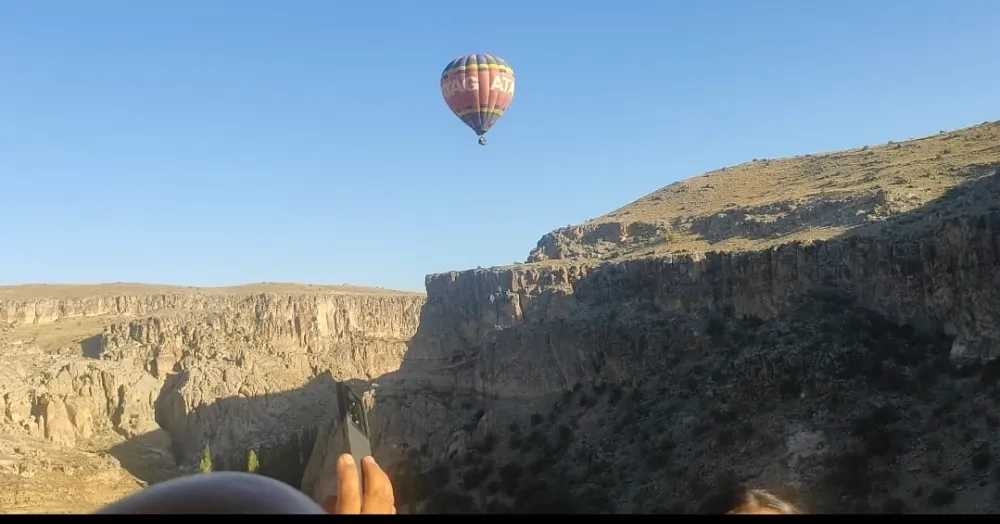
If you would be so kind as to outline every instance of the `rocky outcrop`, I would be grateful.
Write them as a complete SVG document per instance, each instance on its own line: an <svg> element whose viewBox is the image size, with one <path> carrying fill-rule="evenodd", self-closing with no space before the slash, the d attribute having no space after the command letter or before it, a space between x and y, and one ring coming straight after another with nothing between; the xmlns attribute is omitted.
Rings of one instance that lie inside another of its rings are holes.
<svg viewBox="0 0 1000 524"><path fill-rule="evenodd" d="M634 221L629 222L610 221L589 223L561 228L544 235L527 257L527 263L564 259L604 259L617 257L630 250L637 249L656 241L665 239L669 234L670 228L665 224L652 222Z"/></svg>
<svg viewBox="0 0 1000 524"><path fill-rule="evenodd" d="M738 318L755 325L787 317L804 299L817 296L847 308L873 312L883 327L863 329L900 329L953 340L952 358L983 364L993 358L1000 329L1000 180L992 171L939 200L889 220L861 227L831 240L788 244L755 252L682 255L607 263L568 262L557 266L530 265L438 274L427 277L427 300L420 325L399 371L379 378L372 412L380 459L388 464L405 459L416 448L420 457L460 457L475 442L498 432L533 410L544 412L546 400L586 385L616 384L634 388L665 374L686 352L707 350L719 326ZM766 384L777 384L774 357L730 356L739 376L764 373ZM842 356L816 354L800 349L794 354L816 370L854 365L827 362ZM813 431L799 427L787 434L791 462L800 463L800 437ZM914 346L912 359L923 360L926 345ZM330 461L319 447L313 461ZM823 347L810 342L814 352Z"/></svg>
<svg viewBox="0 0 1000 524"><path fill-rule="evenodd" d="M951 189L994 171L1000 166L1000 122L988 122L972 127L905 142L866 146L854 149L770 160L757 160L723 168L675 182L604 215L578 225L563 227L543 236L526 259L528 263L555 260L619 260L629 258L710 251L757 250L795 241L832 238L851 228L907 213L935 200Z"/></svg>
<svg viewBox="0 0 1000 524"><path fill-rule="evenodd" d="M648 300L657 315L707 319L712 312L725 310L766 319L781 313L797 296L819 287L837 288L856 297L860 303L884 313L895 322L933 331L940 329L957 339L987 346L1000 335L1000 265L1000 214L953 218L925 238L896 240L859 236L807 244L792 244L753 253L723 253L630 261L599 266L576 265L554 268L514 268L495 271L469 271L433 275L427 282L429 306L440 308L440 316L451 320L445 331L453 336L441 345L439 359L476 356L476 366L460 384L486 394L516 395L552 393L593 377L587 370L594 355L616 346L608 340L572 334L572 322L587 323L593 312L633 301ZM643 340L639 329L630 343L616 351L653 359L666 341ZM504 361L519 361L525 372L519 381ZM675 336L684 338L688 325L681 323Z"/></svg>
<svg viewBox="0 0 1000 524"><path fill-rule="evenodd" d="M476 369L467 373L463 385L481 392L517 395L550 393L587 377L588 360L597 352L614 344L588 334L577 340L572 334L574 322L592 329L591 316L622 305L647 300L656 315L702 318L719 311L767 319L783 312L797 297L817 288L834 289L854 295L860 303L884 313L893 321L931 331L942 330L966 346L990 347L1000 332L1000 219L1000 177L991 173L914 213L828 241L788 244L756 252L673 256L603 264L585 263L452 272L427 277L428 321L437 322L438 358L443 362L475 357ZM521 380L509 376L505 360L517 360L532 371ZM642 331L637 329L629 350L662 347L666 341L641 340ZM947 202L964 202L959 208L972 214L946 213ZM687 324L679 323L676 337L686 337Z"/></svg>
<svg viewBox="0 0 1000 524"><path fill-rule="evenodd" d="M743 207L733 206L714 214L675 220L673 228L690 230L709 242L718 242L730 238L741 237L751 239L774 239L791 234L806 227L843 229L884 220L889 217L917 208L923 201L921 196L911 191L907 192L896 191L880 188L855 193L839 194L835 193L800 199L779 201L760 206Z"/></svg>
<svg viewBox="0 0 1000 524"><path fill-rule="evenodd" d="M32 438L0 434L0 510L4 513L78 513L113 501L140 488L143 485L122 469L118 461L104 452L93 453Z"/></svg>
<svg viewBox="0 0 1000 524"><path fill-rule="evenodd" d="M592 222L558 229L543 236L526 259L528 263L556 260L612 260L652 248L668 248L672 231L690 232L710 244L737 237L749 239L778 239L801 230L806 227L842 229L883 220L918 207L924 203L924 195L920 192L880 188L850 193L832 193L809 197L778 201L756 206L742 206L731 205L716 213L675 218L668 223L608 221Z"/></svg>
<svg viewBox="0 0 1000 524"><path fill-rule="evenodd" d="M148 447L138 453L168 455L182 464L190 463L207 443L218 455L241 454L264 443L280 442L296 431L310 431L332 415L330 395L333 377L369 379L398 369L408 340L416 330L424 296L399 293L364 294L328 292L231 295L178 293L169 294L6 301L0 305L10 338L50 324L55 330L83 319L101 321L105 327L95 335L81 330L75 355L70 347L54 353L29 339L8 342L5 380L0 385L3 432L37 437L66 446L86 446L98 436L112 433L134 439L143 438Z"/></svg>

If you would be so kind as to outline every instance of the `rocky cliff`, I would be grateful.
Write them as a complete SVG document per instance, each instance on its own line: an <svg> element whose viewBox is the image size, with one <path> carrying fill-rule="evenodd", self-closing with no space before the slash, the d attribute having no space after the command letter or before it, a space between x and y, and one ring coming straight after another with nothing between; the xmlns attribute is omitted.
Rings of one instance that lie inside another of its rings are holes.
<svg viewBox="0 0 1000 524"><path fill-rule="evenodd" d="M956 338L956 347L981 348L985 358L992 358L990 341L998 339L1000 326L982 320L1000 318L997 282L1000 247L997 211L1000 207L997 169L991 166L941 198L895 218L824 241L795 242L752 252L715 252L647 258L611 263L572 261L556 266L537 264L431 275L427 279L428 303L424 322L433 322L435 356L442 367L474 358L475 368L455 375L458 385L487 395L534 396L561 391L577 382L595 380L591 365L600 345L628 347L654 358L671 340L648 340L646 330L629 328L636 340L605 341L613 325L593 321L607 314L618 316L626 305L643 304L653 318L689 318L694 324L678 323L672 341L696 335L711 316L724 310L727 315L770 319L783 314L796 299L820 288L850 295L857 304L881 313L896 324L907 324L928 332L941 332ZM622 380L644 366L632 363L610 379ZM505 361L517 361L526 375L513 378ZM416 339L413 350L427 351L424 340Z"/></svg>
<svg viewBox="0 0 1000 524"><path fill-rule="evenodd" d="M242 470L249 448L261 456L262 470L320 499L332 489L329 442L335 428L333 382L347 379L369 402L376 458L391 471L401 511L492 512L527 511L672 512L708 511L713 492L738 482L779 490L815 512L989 512L996 509L995 412L1000 395L996 357L1000 342L1000 174L999 125L989 124L927 139L795 160L765 161L666 188L648 199L698 211L667 220L645 207L618 213L613 225L586 225L554 236L580 245L541 247L533 264L430 275L426 296L377 290L279 285L229 289L28 286L0 290L2 426L0 479L22 494L30 482L68 482L55 461L36 457L62 448L75 471L113 471L106 480L90 475L94 504L142 484L190 471L207 445L217 468ZM803 179L834 195L805 196L794 203L774 202L772 186L751 186L746 174L769 167L777 184ZM728 195L762 194L733 206L698 195L725 190ZM8 507L60 509L36 496L3 502Z"/></svg>
<svg viewBox="0 0 1000 524"><path fill-rule="evenodd" d="M331 400L332 377L369 379L398 368L408 340L416 330L423 295L333 287L275 285L211 290L119 286L88 295L73 287L8 288L0 302L0 321L4 327L2 380L0 384L0 430L10 438L39 439L67 447L93 451L107 449L134 475L144 481L162 480L192 464L207 444L221 464L244 458L249 449L281 448L297 435L314 435L316 424L333 416ZM301 464L293 471L292 476L301 476Z"/></svg>
<svg viewBox="0 0 1000 524"><path fill-rule="evenodd" d="M432 510L495 511L553 507L553 497L568 502L564 508L608 511L693 510L714 488L734 479L775 487L788 485L816 509L864 511L990 511L994 506L987 461L997 450L983 441L995 421L955 422L984 406L969 399L992 395L992 367L1000 322L1000 197L998 141L975 141L998 130L995 123L921 141L884 146L887 151L924 151L903 173L921 180L950 180L953 185L909 189L935 198L899 196L899 188L865 190L812 205L774 205L788 214L755 227L726 222L724 214L709 214L688 231L707 239L763 237L771 243L755 249L654 254L603 261L591 256L536 256L541 263L429 276L422 322L399 371L380 378L373 413L385 439L394 441L379 452L402 459L397 476L414 481L403 492ZM605 223L562 235L607 244L637 242L661 229ZM876 167L862 177L844 169L845 179L880 182L871 175L887 171L869 147L842 154ZM950 141L956 163L933 172L942 154L935 149ZM961 450L941 451L941 441L966 441ZM517 471L528 470L544 484L534 484ZM961 157L989 161L962 165Z"/></svg>
<svg viewBox="0 0 1000 524"><path fill-rule="evenodd" d="M562 497L589 511L692 510L712 490L694 481L727 471L743 480L795 486L825 510L892 510L899 505L929 511L945 507L941 494L979 480L983 473L962 461L993 444L980 441L990 429L962 427L967 449L942 458L938 451L928 452L924 441L947 439L938 426L943 404L956 413L983 408L955 400L992 394L992 378L962 389L996 357L1000 330L1000 178L991 167L921 208L825 241L798 242L753 252L674 256L607 263L568 263L446 273L428 277L424 318L400 370L379 379L385 387L396 377L412 384L405 395L391 387L378 388L373 415L396 447L412 448L405 475L430 474L446 464L462 473L453 492L416 492L434 510L511 510L532 505L532 492L568 485ZM759 450L697 446L705 413L715 413L727 443L735 426L764 437ZM899 433L887 437L834 422L847 420L859 427L884 410L891 410ZM666 439L679 465L650 467L644 455L665 453L640 443ZM994 497L969 488L958 511L987 511ZM871 471L847 474L830 465L831 457L853 457L857 452ZM611 389L652 400L625 408L600 401ZM553 475L543 487L508 480L525 463L533 464L535 479ZM893 447L875 453L881 464L868 464L865 439L886 438ZM598 474L611 461L646 473ZM538 455L524 451L525 429L530 428ZM610 492L595 496L597 478L613 483ZM655 500L634 484L659 486ZM863 493L844 491L859 483L876 486ZM420 484L442 484L441 477L423 476ZM631 417L631 429L610 422ZM632 432L627 442L616 441L621 431ZM676 486L676 475L695 486ZM600 506L579 505L581 501L601 500ZM944 473L957 475L940 488ZM898 468L909 468L906 482ZM767 424L754 419L766 412ZM435 465L432 457L450 457Z"/></svg>

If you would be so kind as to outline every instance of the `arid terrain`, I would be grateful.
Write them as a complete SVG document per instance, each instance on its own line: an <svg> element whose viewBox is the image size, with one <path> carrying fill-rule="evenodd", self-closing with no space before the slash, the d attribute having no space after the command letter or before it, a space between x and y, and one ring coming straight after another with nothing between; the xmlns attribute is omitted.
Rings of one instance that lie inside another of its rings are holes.
<svg viewBox="0 0 1000 524"><path fill-rule="evenodd" d="M215 469L245 469L249 450L260 456L260 473L281 479L318 498L331 489L328 446L336 412L333 383L348 380L369 402L376 458L390 470L403 512L712 512L714 495L736 483L773 489L813 512L896 513L992 513L1000 510L1000 446L993 437L1000 420L1000 247L1000 121L918 139L784 159L755 160L677 182L597 219L544 234L522 265L428 275L425 294L350 287L270 284L208 289L133 284L12 286L0 291L0 512L85 512L150 483L197 471L200 453L208 446Z"/></svg>
<svg viewBox="0 0 1000 524"><path fill-rule="evenodd" d="M667 186L603 216L576 226L559 229L541 238L527 262L588 258L614 260L677 253L756 250L791 242L833 238L859 225L879 223L888 217L920 208L979 172L969 167L995 165L1000 154L1000 127L994 122L918 139L865 146L849 150L776 159L760 159L706 173Z"/></svg>
<svg viewBox="0 0 1000 524"><path fill-rule="evenodd" d="M0 288L0 387L4 419L0 422L0 510L7 512L85 512L148 484L186 472L177 467L171 438L159 429L154 407L168 373L155 366L173 357L158 352L176 349L167 342L176 335L181 343L199 345L196 350L185 355L209 369L219 354L208 341L219 341L237 352L258 349L246 336L230 340L234 333L214 333L213 321L231 322L229 304L244 298L283 296L304 300L320 297L365 303L385 296L422 299L422 295L372 288L271 283L221 288L200 288L117 283L100 285L26 285ZM268 392L295 387L295 378L285 385L279 372L278 385L272 388L265 378L259 386ZM312 369L294 369L281 371L311 379ZM176 333L159 331L165 326L178 327ZM143 349L158 353L149 360ZM122 353L127 347L140 355ZM254 310L252 323L261 319ZM375 308L361 314L378 313Z"/></svg>

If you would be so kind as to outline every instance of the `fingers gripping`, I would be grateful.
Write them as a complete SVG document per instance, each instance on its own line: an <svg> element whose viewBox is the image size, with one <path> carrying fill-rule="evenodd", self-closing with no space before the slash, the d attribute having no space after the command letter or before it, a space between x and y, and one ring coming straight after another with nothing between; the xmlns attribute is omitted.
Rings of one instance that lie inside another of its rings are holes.
<svg viewBox="0 0 1000 524"><path fill-rule="evenodd" d="M353 457L349 454L344 454L337 461L338 490L337 503L337 514L357 514L361 513L362 503L357 469Z"/></svg>
<svg viewBox="0 0 1000 524"><path fill-rule="evenodd" d="M384 471L380 468L372 457L368 456L363 459L362 466L364 473L364 501L362 513L369 514L395 514L394 495L390 480Z"/></svg>

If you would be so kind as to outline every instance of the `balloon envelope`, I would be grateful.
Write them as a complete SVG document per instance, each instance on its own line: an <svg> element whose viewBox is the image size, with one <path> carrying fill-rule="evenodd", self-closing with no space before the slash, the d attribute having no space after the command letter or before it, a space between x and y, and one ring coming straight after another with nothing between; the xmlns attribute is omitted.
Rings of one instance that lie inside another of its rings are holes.
<svg viewBox="0 0 1000 524"><path fill-rule="evenodd" d="M453 113L457 116L479 136L483 136L505 112L513 98L515 82L513 69L501 58L488 54L476 54L456 58L451 61L442 73L440 82L442 93L446 103Z"/></svg>

